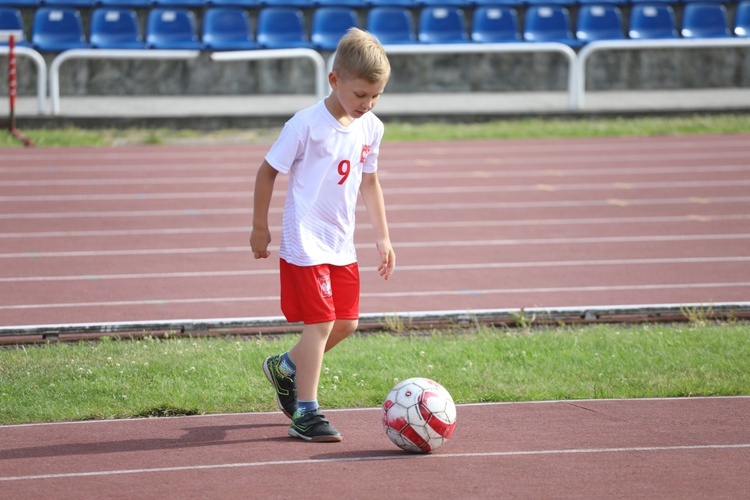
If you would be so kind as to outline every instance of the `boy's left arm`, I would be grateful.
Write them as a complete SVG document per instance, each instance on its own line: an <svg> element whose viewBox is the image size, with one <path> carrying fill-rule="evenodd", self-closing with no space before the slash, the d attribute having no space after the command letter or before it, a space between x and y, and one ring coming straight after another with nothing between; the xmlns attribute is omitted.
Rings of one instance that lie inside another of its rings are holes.
<svg viewBox="0 0 750 500"><path fill-rule="evenodd" d="M381 258L381 263L378 269L381 276L388 281L395 269L395 253L391 244L389 234L386 217L384 199L381 186L378 179L377 172L372 173L364 173L362 179L360 190L373 228L376 234L376 246Z"/></svg>

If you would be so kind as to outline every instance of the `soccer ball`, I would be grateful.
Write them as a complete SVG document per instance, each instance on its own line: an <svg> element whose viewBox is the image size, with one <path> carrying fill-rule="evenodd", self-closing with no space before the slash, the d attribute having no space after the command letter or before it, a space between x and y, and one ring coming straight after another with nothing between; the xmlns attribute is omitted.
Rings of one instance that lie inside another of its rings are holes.
<svg viewBox="0 0 750 500"><path fill-rule="evenodd" d="M382 406L382 423L387 435L393 443L404 450L415 453L425 453L436 450L450 437L454 429L456 420L456 407L450 394L443 386L432 380L424 378L410 378L395 385L388 395Z"/></svg>

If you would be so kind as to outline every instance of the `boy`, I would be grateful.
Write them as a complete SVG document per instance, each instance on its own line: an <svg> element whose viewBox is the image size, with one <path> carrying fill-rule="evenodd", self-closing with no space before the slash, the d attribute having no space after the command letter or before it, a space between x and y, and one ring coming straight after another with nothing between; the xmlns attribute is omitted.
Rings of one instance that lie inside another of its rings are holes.
<svg viewBox="0 0 750 500"><path fill-rule="evenodd" d="M382 122L369 111L375 106L390 76L390 66L383 48L372 35L353 27L340 40L329 80L332 91L326 99L297 113L285 126L258 171L255 187L253 225L250 242L255 259L267 258L271 238L268 225L268 213L274 182L278 172L290 175L284 210L280 249L281 308L288 322L305 322L300 339L288 352L267 358L262 365L265 375L274 386L279 406L292 421L289 431L290 436L316 442L341 442L342 436L319 411L317 391L324 353L356 330L359 313L359 276L353 239L357 196L360 191L376 236L376 247L380 255L379 275L388 280L395 269L395 255L389 237L382 192L377 175L377 160L384 129Z"/></svg>

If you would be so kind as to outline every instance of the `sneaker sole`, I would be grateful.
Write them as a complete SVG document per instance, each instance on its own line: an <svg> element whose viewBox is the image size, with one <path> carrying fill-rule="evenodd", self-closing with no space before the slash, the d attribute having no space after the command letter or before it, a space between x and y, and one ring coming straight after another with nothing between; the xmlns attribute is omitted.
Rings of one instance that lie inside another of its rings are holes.
<svg viewBox="0 0 750 500"><path fill-rule="evenodd" d="M277 389L269 369L268 369L266 360L264 360L263 365L262 364L264 373L276 392ZM282 413L290 419L292 419L293 415L286 411L282 405L277 393L276 398L277 404Z"/></svg>
<svg viewBox="0 0 750 500"><path fill-rule="evenodd" d="M343 439L341 435L335 435L321 436L309 437L299 433L292 429L289 429L288 435L292 437L301 439L310 442L339 442Z"/></svg>

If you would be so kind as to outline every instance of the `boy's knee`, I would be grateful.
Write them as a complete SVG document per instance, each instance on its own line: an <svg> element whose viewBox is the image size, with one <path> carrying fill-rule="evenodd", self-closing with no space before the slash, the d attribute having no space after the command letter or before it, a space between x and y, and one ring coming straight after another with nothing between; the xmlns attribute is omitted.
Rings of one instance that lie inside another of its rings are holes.
<svg viewBox="0 0 750 500"><path fill-rule="evenodd" d="M353 333L357 329L358 325L358 320L337 320L334 329L338 329L342 333L348 336Z"/></svg>

